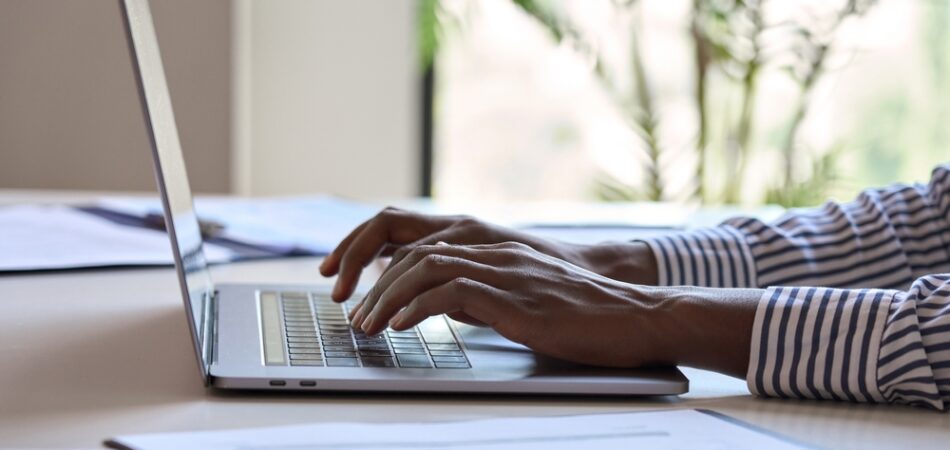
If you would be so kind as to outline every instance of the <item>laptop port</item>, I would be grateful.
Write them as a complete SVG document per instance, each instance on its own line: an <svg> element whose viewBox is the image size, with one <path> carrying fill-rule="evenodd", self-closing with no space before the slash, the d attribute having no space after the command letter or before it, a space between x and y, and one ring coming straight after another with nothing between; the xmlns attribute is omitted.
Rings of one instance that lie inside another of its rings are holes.
<svg viewBox="0 0 950 450"><path fill-rule="evenodd" d="M286 385L286 381L284 380L270 380L269 384L272 386L284 386Z"/></svg>
<svg viewBox="0 0 950 450"><path fill-rule="evenodd" d="M299 382L299 383L301 387L315 387L317 383L313 380L303 380Z"/></svg>

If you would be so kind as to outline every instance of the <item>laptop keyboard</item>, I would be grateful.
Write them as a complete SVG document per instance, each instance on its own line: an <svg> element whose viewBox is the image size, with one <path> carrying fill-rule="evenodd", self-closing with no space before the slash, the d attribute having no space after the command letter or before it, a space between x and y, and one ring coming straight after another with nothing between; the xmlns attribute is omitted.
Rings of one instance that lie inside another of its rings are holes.
<svg viewBox="0 0 950 450"><path fill-rule="evenodd" d="M403 331L386 330L374 336L368 336L350 326L347 319L348 305L335 303L324 293L280 292L281 313L287 353L290 365L297 366L405 368L465 369L471 367L466 355L459 345L444 316L430 318L414 328ZM262 293L262 295L274 295L277 293Z"/></svg>

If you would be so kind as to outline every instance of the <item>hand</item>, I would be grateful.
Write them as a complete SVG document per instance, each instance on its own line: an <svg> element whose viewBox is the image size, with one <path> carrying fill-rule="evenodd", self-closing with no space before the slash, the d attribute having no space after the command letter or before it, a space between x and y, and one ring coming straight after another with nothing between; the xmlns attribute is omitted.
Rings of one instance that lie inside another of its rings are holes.
<svg viewBox="0 0 950 450"><path fill-rule="evenodd" d="M651 318L656 306L645 293L633 285L610 279L537 251L524 244L510 242L499 244L463 246L453 245L418 245L386 272L354 312L353 325L361 328L368 334L378 333L388 325L397 330L409 329L430 316L444 314L467 323L488 325L505 337L546 355L586 364L628 367L671 362L671 355Z"/></svg>
<svg viewBox="0 0 950 450"><path fill-rule="evenodd" d="M539 353L579 363L619 367L683 364L743 377L748 365L752 327L757 306L763 291L758 289L720 289L685 287L663 288L635 285L607 278L517 243L468 246L436 245L417 246L402 260L385 273L360 305L354 310L353 325L371 334L378 333L388 325L397 330L409 329L430 316L444 314L466 323L489 326L508 339L522 344Z"/></svg>
<svg viewBox="0 0 950 450"><path fill-rule="evenodd" d="M325 276L339 275L332 293L333 300L344 301L352 295L364 267L379 256L394 256L391 266L397 263L413 248L420 245L428 245L444 242L452 244L490 244L510 241L523 243L537 250L562 259L581 259L577 254L582 246L546 240L507 228L483 222L468 216L439 216L425 215L390 207L385 209L350 233L323 262L320 267L321 274Z"/></svg>
<svg viewBox="0 0 950 450"><path fill-rule="evenodd" d="M467 216L434 216L419 214L394 208L387 208L351 232L321 264L320 271L325 276L339 275L332 293L333 300L344 301L352 295L364 267L378 256L394 256L389 267L396 266L415 246L430 245L440 242L469 245L508 242L518 242L529 246L535 250L571 263L607 277L639 284L655 284L657 279L655 260L648 247L642 243L616 243L588 246L551 241L507 228L483 222Z"/></svg>

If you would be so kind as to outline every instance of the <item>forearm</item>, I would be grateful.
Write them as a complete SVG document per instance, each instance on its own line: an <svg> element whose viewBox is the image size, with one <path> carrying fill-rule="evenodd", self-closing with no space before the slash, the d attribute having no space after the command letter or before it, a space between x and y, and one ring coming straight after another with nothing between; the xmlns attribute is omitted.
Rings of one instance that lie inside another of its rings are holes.
<svg viewBox="0 0 950 450"><path fill-rule="evenodd" d="M570 251L568 261L603 276L616 280L639 285L655 286L658 282L656 260L648 245L642 242L610 242L602 244L576 246Z"/></svg>
<svg viewBox="0 0 950 450"><path fill-rule="evenodd" d="M764 291L757 289L720 289L689 287L657 288L641 287L646 295L653 300L648 312L654 327L654 340L661 349L660 354L669 355L669 360L660 362L677 364L710 370L738 377L745 377L749 362L751 338L757 305Z"/></svg>

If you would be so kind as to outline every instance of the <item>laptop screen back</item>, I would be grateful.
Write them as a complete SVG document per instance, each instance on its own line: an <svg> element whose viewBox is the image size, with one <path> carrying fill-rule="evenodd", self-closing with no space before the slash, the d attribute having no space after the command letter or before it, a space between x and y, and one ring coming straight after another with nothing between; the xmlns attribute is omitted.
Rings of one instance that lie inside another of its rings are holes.
<svg viewBox="0 0 950 450"><path fill-rule="evenodd" d="M148 0L119 0L146 122L146 126L153 152L156 177L163 203L166 227L171 241L183 297L198 359L206 384L210 359L210 328L211 300L214 290L204 254L199 224L195 213L189 184Z"/></svg>

